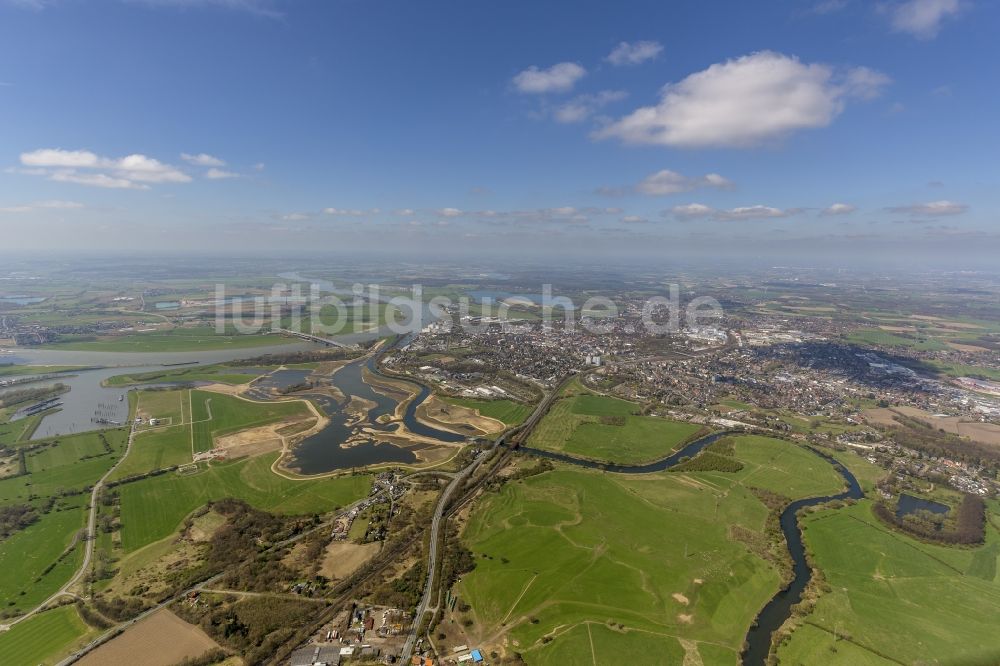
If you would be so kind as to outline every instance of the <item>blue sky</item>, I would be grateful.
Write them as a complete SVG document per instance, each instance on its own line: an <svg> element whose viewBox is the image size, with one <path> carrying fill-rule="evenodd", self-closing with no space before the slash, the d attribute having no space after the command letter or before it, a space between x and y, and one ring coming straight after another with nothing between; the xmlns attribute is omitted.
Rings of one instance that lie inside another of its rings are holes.
<svg viewBox="0 0 1000 666"><path fill-rule="evenodd" d="M878 257L943 256L955 262L1000 250L997 97L999 6L985 0L932 0L780 2L430 2L230 0L0 0L0 227L9 249L135 247L243 252L323 247L338 251L370 246L373 236L390 248L456 252L467 246L567 253L608 252L850 253L864 247Z"/></svg>

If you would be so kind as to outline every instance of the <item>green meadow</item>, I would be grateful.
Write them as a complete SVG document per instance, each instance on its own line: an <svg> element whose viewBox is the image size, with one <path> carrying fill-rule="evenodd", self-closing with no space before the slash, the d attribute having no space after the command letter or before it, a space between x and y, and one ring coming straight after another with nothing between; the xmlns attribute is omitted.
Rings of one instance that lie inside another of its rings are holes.
<svg viewBox="0 0 1000 666"><path fill-rule="evenodd" d="M779 439L755 435L738 435L728 438L734 443L735 455L744 465L744 469L732 475L743 485L766 489L793 499L839 494L845 487L843 479L828 462L801 446Z"/></svg>
<svg viewBox="0 0 1000 666"><path fill-rule="evenodd" d="M311 412L301 400L262 402L255 402L228 395L197 390L191 390L192 418L193 422L204 422L210 419L211 427L210 431L213 436L221 436L247 428L263 425L287 418L298 418L310 416Z"/></svg>
<svg viewBox="0 0 1000 666"><path fill-rule="evenodd" d="M209 501L229 497L242 499L258 508L276 513L291 514L326 513L339 506L344 506L368 494L372 483L370 475L344 476L311 480L289 480L274 473L270 467L280 454L272 453L225 463L201 464L196 474L169 473L118 486L116 490L120 493L123 548L127 553L166 537L173 533L188 514Z"/></svg>
<svg viewBox="0 0 1000 666"><path fill-rule="evenodd" d="M254 402L228 395L204 391L183 389L166 391L144 391L139 394L138 405L141 412L164 420L171 425L148 427L135 436L132 450L109 479L115 481L157 470L190 463L194 453L212 450L215 437L289 418L309 417L311 413L302 401L268 402Z"/></svg>
<svg viewBox="0 0 1000 666"><path fill-rule="evenodd" d="M217 334L213 327L192 327L142 333L134 333L118 336L96 337L64 336L58 342L42 346L42 348L83 351L126 352L165 352L202 351L226 349L239 349L296 343L297 339L280 335L262 334Z"/></svg>
<svg viewBox="0 0 1000 666"><path fill-rule="evenodd" d="M472 606L477 632L484 636L504 630L530 664L595 663L645 663L636 650L653 650L658 662L663 655L684 656L678 637L693 640L706 663L733 663L752 618L778 587L778 572L728 537L728 521L761 531L768 510L745 489L737 485L724 494L712 484L689 483L672 473L633 477L558 467L555 471L505 485L499 493L485 497L475 509L463 538L476 556L476 569L465 576L454 592ZM637 655L638 662L621 661L612 655Z"/></svg>
<svg viewBox="0 0 1000 666"><path fill-rule="evenodd" d="M445 402L477 410L480 415L498 420L509 426L514 426L523 422L533 412L533 407L507 399L493 400L481 400L451 397L446 397Z"/></svg>
<svg viewBox="0 0 1000 666"><path fill-rule="evenodd" d="M560 452L587 458L625 464L635 464L663 458L694 436L702 427L698 425L654 417L633 415L641 409L637 403L588 393L563 397L557 400L529 437L528 446Z"/></svg>
<svg viewBox="0 0 1000 666"><path fill-rule="evenodd" d="M870 513L871 502L866 499L851 507L812 513L802 520L805 541L832 590L822 595L811 613L778 652L782 664L873 664L894 663L1000 664L1000 634L997 630L997 610L1000 606L1000 535L995 526L998 516L996 503L992 503L985 545L973 548L948 547L920 542L884 526Z"/></svg>
<svg viewBox="0 0 1000 666"><path fill-rule="evenodd" d="M77 534L85 527L85 509L88 497L76 496L59 504L55 509L41 516L37 522L0 541L0 609L16 613L26 611L55 593L72 576L82 559L82 544L74 545Z"/></svg>
<svg viewBox="0 0 1000 666"><path fill-rule="evenodd" d="M472 641L503 633L530 664L593 663L735 663L749 624L780 584L777 568L732 536L736 525L762 544L768 510L751 489L766 488L795 498L839 492L843 482L829 464L796 443L763 437L733 437L734 454L745 466L739 473L708 472L629 475L600 472L556 463L555 470L506 484L497 492L486 495L475 505L462 538L475 555L476 569L465 575L453 591L472 606Z"/></svg>
<svg viewBox="0 0 1000 666"><path fill-rule="evenodd" d="M244 372L239 368L232 368L224 366L202 366L198 365L175 369L169 369L144 373L116 375L105 381L108 386L123 386L147 384L163 382L187 382L204 381L235 385L247 383L259 375L258 373Z"/></svg>
<svg viewBox="0 0 1000 666"><path fill-rule="evenodd" d="M108 431L76 434L32 442L24 451L27 474L0 480L0 504L27 504L43 510L51 496L58 496L50 510L40 514L38 521L0 541L0 608L15 613L25 610L42 601L57 590L72 576L82 557L82 550L79 543L72 548L78 533L85 526L86 506L89 499L89 489L114 463L125 447L128 432L122 428Z"/></svg>
<svg viewBox="0 0 1000 666"><path fill-rule="evenodd" d="M32 441L25 455L27 474L0 480L0 504L40 500L57 493L80 493L97 481L114 463L125 447L128 431L121 428L97 432L90 432ZM107 454L101 437L102 433L112 451Z"/></svg>
<svg viewBox="0 0 1000 666"><path fill-rule="evenodd" d="M79 616L75 606L68 605L44 612L32 617L4 632L0 632L0 662L6 666L35 666L41 664L52 664L73 645L92 632Z"/></svg>

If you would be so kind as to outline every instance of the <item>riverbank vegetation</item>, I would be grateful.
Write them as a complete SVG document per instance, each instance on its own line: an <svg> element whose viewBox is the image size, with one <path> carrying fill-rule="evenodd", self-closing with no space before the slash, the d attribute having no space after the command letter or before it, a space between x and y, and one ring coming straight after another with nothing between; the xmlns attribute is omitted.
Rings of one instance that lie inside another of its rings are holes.
<svg viewBox="0 0 1000 666"><path fill-rule="evenodd" d="M572 655L588 661L595 655L631 654L638 643L651 653L695 657L705 664L734 663L752 619L787 577L787 555L776 517L791 498L839 492L843 481L827 462L793 442L754 436L740 436L726 439L711 455L736 461L743 467L737 472L712 470L634 475L605 473L546 461L540 466L524 465L526 471L490 488L474 507L462 536L477 565L452 589L460 600L441 622L465 624L468 639L511 656L515 651L531 664L565 663Z"/></svg>
<svg viewBox="0 0 1000 666"><path fill-rule="evenodd" d="M805 541L813 564L820 569L829 585L799 628L778 649L777 655L781 663L822 663L836 665L904 663L997 663L1000 659L1000 635L995 630L995 609L1000 606L1000 577L997 570L1000 557L1000 534L995 525L999 516L995 502L987 504L988 518L983 545L972 547L956 547L929 543L883 525L874 513L875 502L863 500L853 505L806 514L801 520Z"/></svg>

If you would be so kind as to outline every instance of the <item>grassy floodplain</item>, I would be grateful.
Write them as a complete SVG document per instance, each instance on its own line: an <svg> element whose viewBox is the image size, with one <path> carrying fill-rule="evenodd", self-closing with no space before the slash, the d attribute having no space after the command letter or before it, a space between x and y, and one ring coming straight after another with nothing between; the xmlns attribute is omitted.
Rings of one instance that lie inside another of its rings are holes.
<svg viewBox="0 0 1000 666"><path fill-rule="evenodd" d="M871 513L871 501L865 500L852 507L816 512L802 519L805 542L832 589L819 598L817 605L778 653L782 664L883 664L896 663L985 664L1000 663L1000 633L996 629L996 614L1000 604L1000 534L997 530L998 504L991 502L986 544L975 548L955 548L920 542L883 525Z"/></svg>
<svg viewBox="0 0 1000 666"><path fill-rule="evenodd" d="M476 410L480 415L498 420L509 426L518 425L528 418L533 410L531 406L505 399L495 400L483 400L449 397L445 397L446 402Z"/></svg>
<svg viewBox="0 0 1000 666"><path fill-rule="evenodd" d="M92 632L79 616L74 605L60 607L37 615L15 626L7 632L0 633L0 662L7 666L32 666L55 663L72 645Z"/></svg>
<svg viewBox="0 0 1000 666"><path fill-rule="evenodd" d="M666 456L698 432L702 426L662 418L634 415L641 409L638 404L619 399L587 393L562 397L553 404L548 413L529 438L529 446L561 452L582 457L625 464L633 464L655 460Z"/></svg>
<svg viewBox="0 0 1000 666"><path fill-rule="evenodd" d="M302 401L266 402L254 402L228 395L206 391L182 389L163 391L144 391L139 394L138 412L165 421L166 425L148 427L136 435L131 453L115 471L110 480L114 481L191 462L194 454L211 450L214 444L214 438L249 428L277 422L286 419L307 418L312 414Z"/></svg>
<svg viewBox="0 0 1000 666"><path fill-rule="evenodd" d="M66 336L58 342L42 346L42 348L82 351L126 352L167 352L200 351L227 349L237 349L286 344L298 342L295 338L268 334L217 334L212 327L179 328L169 330L102 337L82 337Z"/></svg>
<svg viewBox="0 0 1000 666"><path fill-rule="evenodd" d="M462 537L475 556L477 567L456 586L455 592L472 606L474 640L507 633L511 647L532 664L587 663L651 663L641 655L656 655L654 663L681 663L687 657L705 664L734 664L745 634L757 612L779 587L778 569L732 537L733 525L748 530L762 540L768 510L749 488L783 489L794 479L791 495L816 496L840 488L837 473L815 455L793 443L760 437L741 437L735 442L735 455L746 467L737 474L710 472L637 475L611 474L556 464L555 470L504 485L499 492L486 495L474 509Z"/></svg>
<svg viewBox="0 0 1000 666"><path fill-rule="evenodd" d="M105 383L110 386L125 386L147 384L163 382L194 382L199 381L220 383L234 385L248 383L260 375L253 372L245 372L238 368L232 368L224 366L192 366L183 368L143 373L117 375L108 379Z"/></svg>
<svg viewBox="0 0 1000 666"><path fill-rule="evenodd" d="M209 501L229 497L243 499L257 508L277 513L292 514L325 513L368 495L372 481L369 475L345 476L312 480L290 480L272 473L271 466L280 454L271 454L219 464L201 465L196 474L170 473L124 484L116 488L121 497L122 544L125 551L130 552L166 537L173 533L188 514Z"/></svg>
<svg viewBox="0 0 1000 666"><path fill-rule="evenodd" d="M735 455L745 466L739 473L704 472L631 475L605 473L557 464L555 470L504 485L499 492L486 495L473 510L462 539L475 555L476 568L456 586L455 592L472 606L475 639L487 641L506 632L510 647L532 664L589 663L649 663L644 655L656 654L657 663L734 664L750 622L779 587L779 570L733 537L733 528L752 531L761 541L768 510L750 488L765 488L798 498L840 491L843 483L838 474L815 454L791 442L763 437L733 437Z"/></svg>

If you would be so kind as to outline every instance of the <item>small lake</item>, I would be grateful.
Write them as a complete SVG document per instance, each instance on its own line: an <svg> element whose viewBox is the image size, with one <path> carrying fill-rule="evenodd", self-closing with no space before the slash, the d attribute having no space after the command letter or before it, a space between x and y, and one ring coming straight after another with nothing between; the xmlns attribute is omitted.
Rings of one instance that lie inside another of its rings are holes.
<svg viewBox="0 0 1000 666"><path fill-rule="evenodd" d="M947 514L950 510L949 506L941 503L903 493L900 496L897 504L896 515L897 518L902 518L906 515L915 513L919 511L927 511L941 515Z"/></svg>
<svg viewBox="0 0 1000 666"><path fill-rule="evenodd" d="M155 303L155 310L172 310L179 309L182 304L178 301L161 301Z"/></svg>

